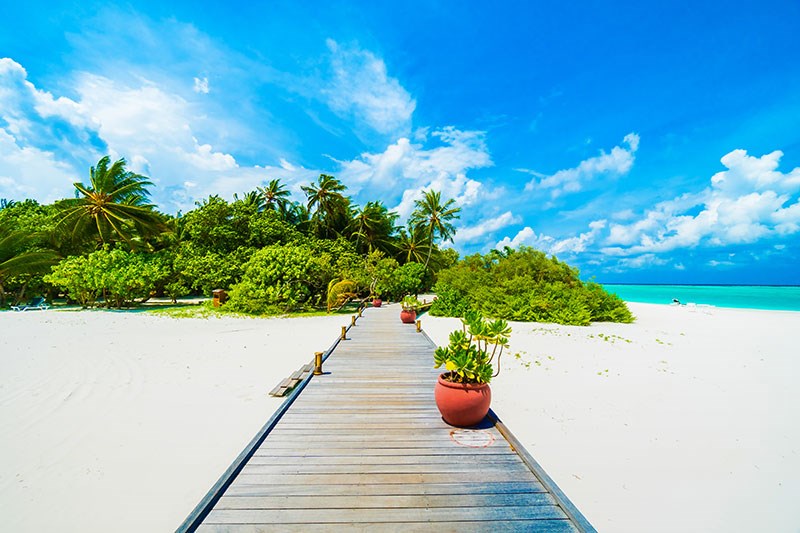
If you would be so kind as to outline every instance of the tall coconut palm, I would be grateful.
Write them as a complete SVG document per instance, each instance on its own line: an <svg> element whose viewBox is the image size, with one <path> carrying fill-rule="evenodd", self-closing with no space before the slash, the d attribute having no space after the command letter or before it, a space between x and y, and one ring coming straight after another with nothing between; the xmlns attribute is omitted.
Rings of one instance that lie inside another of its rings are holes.
<svg viewBox="0 0 800 533"><path fill-rule="evenodd" d="M426 257L431 253L432 247L423 228L409 228L408 233L405 229L401 229L399 238L395 246L397 251L397 259L404 263L412 262L423 263Z"/></svg>
<svg viewBox="0 0 800 533"><path fill-rule="evenodd" d="M264 207L268 210L276 210L283 214L285 214L290 203L290 192L281 184L279 179L272 179L266 187L259 187L258 190L264 201Z"/></svg>
<svg viewBox="0 0 800 533"><path fill-rule="evenodd" d="M415 209L410 218L409 223L411 227L423 229L431 245L424 265L427 268L437 237L443 241L450 240L451 242L456 231L451 221L460 218L461 207L454 207L455 199L449 199L442 204L440 191L429 190L431 191L423 191L423 199L415 201Z"/></svg>
<svg viewBox="0 0 800 533"><path fill-rule="evenodd" d="M241 199L238 196L238 194L234 193L234 200L252 208L257 212L262 212L265 208L265 203L264 199L260 193L260 191L250 191L244 195Z"/></svg>
<svg viewBox="0 0 800 533"><path fill-rule="evenodd" d="M307 206L309 211L314 210L312 216L312 223L316 225L318 236L323 237L331 237L341 233L348 224L350 215L349 198L341 194L346 190L346 186L333 176L321 174L318 179L317 183L313 183L309 186L302 186L301 188L307 196Z"/></svg>
<svg viewBox="0 0 800 533"><path fill-rule="evenodd" d="M90 185L75 182L76 198L72 200L65 200L60 203L61 215L58 226L67 228L72 234L73 238L85 235L97 239L99 245L121 240L134 247L136 238L156 234L166 230L160 216L148 202L149 192L147 187L153 184L145 177L125 169L126 162L123 158L110 165L110 157L105 156L98 162L97 166L90 169Z"/></svg>
<svg viewBox="0 0 800 533"><path fill-rule="evenodd" d="M365 243L367 252L371 252L377 248L385 251L391 247L392 236L396 231L395 222L398 216L395 212L389 211L381 201L373 201L366 204L363 208L355 210L350 229L357 246Z"/></svg>

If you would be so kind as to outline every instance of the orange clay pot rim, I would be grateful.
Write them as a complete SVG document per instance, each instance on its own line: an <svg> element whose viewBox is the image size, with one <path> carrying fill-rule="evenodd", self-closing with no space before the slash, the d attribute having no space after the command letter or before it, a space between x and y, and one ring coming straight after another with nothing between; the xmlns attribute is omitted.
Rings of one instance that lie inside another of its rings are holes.
<svg viewBox="0 0 800 533"><path fill-rule="evenodd" d="M450 374L450 372L446 372L439 375L438 379L438 383L448 388L461 389L478 390L486 387L490 387L488 383L457 383L446 380L443 376Z"/></svg>

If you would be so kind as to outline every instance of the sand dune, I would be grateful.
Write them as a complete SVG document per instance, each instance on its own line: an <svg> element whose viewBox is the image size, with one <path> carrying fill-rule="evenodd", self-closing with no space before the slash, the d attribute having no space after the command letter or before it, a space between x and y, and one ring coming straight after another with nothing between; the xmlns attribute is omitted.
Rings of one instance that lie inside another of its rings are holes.
<svg viewBox="0 0 800 533"><path fill-rule="evenodd" d="M587 328L537 324L513 324L512 348L522 355L504 357L502 374L493 382L494 409L600 531L796 531L800 516L795 504L800 490L800 390L794 385L800 370L792 337L800 330L800 313L676 307L632 304L637 324L597 324ZM49 311L33 313L0 313L0 531L173 531L282 401L266 394L279 381L331 344L347 317L280 319L176 319L139 313ZM423 317L423 325L432 338L443 344L458 320Z"/></svg>

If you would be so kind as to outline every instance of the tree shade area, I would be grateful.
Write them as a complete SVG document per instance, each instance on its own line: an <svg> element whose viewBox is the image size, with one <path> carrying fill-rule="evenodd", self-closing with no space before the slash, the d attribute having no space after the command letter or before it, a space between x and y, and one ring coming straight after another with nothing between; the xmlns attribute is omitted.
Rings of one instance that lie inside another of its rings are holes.
<svg viewBox="0 0 800 533"><path fill-rule="evenodd" d="M398 215L377 200L358 207L347 194L347 187L335 177L321 174L317 181L301 188L307 201L295 202L279 179L228 201L213 195L196 203L195 209L175 217L160 212L147 201L151 180L127 170L124 158L113 163L105 156L89 171L89 184L75 183L76 196L43 206L32 200L0 200L0 308L22 301L29 295L43 294L52 299L60 296L83 307L131 307L158 295L176 299L188 295L209 297L214 289L228 289L230 298L225 308L246 314L277 314L338 308L352 298L381 298L393 300L434 288L440 296L431 313L458 317L471 308L499 318L585 324L592 320L632 321L626 305L594 283L582 284L573 268L532 249L472 256L460 261L456 251L441 244L452 240L460 210L452 199L443 199L439 191L423 191L406 226L398 226Z"/></svg>

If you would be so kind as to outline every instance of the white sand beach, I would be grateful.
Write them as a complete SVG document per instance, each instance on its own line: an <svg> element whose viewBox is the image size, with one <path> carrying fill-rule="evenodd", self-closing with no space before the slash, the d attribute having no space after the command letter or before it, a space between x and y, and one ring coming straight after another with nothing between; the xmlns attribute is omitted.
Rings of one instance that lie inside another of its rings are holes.
<svg viewBox="0 0 800 533"><path fill-rule="evenodd" d="M327 349L349 317L343 316L277 319L218 318L178 319L135 312L79 311L0 312L0 531L125 532L174 531L282 402L267 394L276 384L313 358L313 352Z"/></svg>
<svg viewBox="0 0 800 533"><path fill-rule="evenodd" d="M800 389L800 362L796 336L800 328L800 313L640 304L628 304L638 319L635 324L595 324L589 327L513 323L512 351L522 351L522 359L505 358L502 373L492 382L493 409L599 531L623 532L798 531L800 524ZM444 344L457 319L424 318L424 328L435 341Z"/></svg>
<svg viewBox="0 0 800 533"><path fill-rule="evenodd" d="M522 351L521 358L504 357L502 374L493 382L493 408L599 531L796 531L800 520L796 503L800 490L800 389L794 384L800 371L794 337L800 329L800 313L678 307L630 304L638 319L635 324L596 324L586 328L538 324L513 324L512 351ZM274 385L331 344L347 316L284 319L177 319L140 313L50 311L0 314L0 531L170 531L176 528L282 401L266 394ZM423 317L423 326L433 339L443 344L458 320Z"/></svg>

